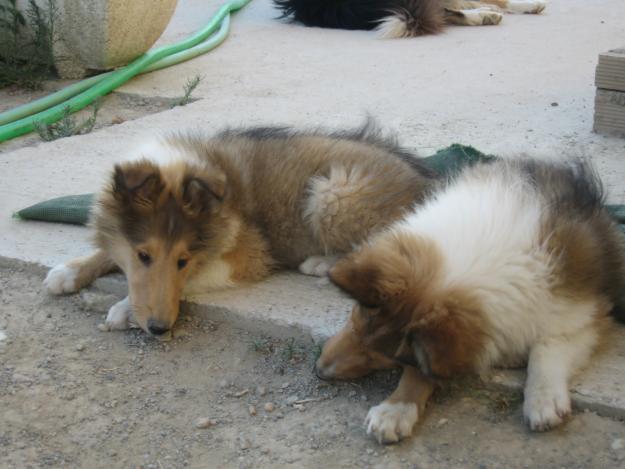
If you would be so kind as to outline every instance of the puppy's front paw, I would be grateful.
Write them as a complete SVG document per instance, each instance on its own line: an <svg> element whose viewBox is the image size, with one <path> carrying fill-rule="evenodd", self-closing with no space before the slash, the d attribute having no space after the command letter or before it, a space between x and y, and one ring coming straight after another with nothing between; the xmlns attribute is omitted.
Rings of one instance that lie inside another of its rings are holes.
<svg viewBox="0 0 625 469"><path fill-rule="evenodd" d="M109 310L105 322L97 327L102 331L123 330L129 329L134 326L134 325L131 319L132 315L132 309L128 298L126 298L113 305Z"/></svg>
<svg viewBox="0 0 625 469"><path fill-rule="evenodd" d="M76 280L78 275L78 269L64 264L59 264L49 271L43 283L47 290L51 293L57 295L76 292L78 289Z"/></svg>
<svg viewBox="0 0 625 469"><path fill-rule="evenodd" d="M372 407L369 411L365 421L368 435L373 435L380 444L385 444L396 443L412 434L412 430L418 419L418 409L416 404L399 402L397 403L384 402L376 406Z"/></svg>
<svg viewBox="0 0 625 469"><path fill-rule="evenodd" d="M532 431L545 431L560 425L571 413L571 403L567 390L551 391L543 390L545 391L535 391L528 393L525 398L523 407L524 417L529 426Z"/></svg>

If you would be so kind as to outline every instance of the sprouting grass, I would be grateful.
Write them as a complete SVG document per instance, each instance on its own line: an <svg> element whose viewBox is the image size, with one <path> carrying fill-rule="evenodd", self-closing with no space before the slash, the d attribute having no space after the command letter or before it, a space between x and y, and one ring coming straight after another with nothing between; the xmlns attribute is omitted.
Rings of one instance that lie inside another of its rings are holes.
<svg viewBox="0 0 625 469"><path fill-rule="evenodd" d="M41 89L42 82L55 74L53 49L56 39L56 25L59 15L59 11L56 0L47 0L43 7L38 6L34 0L30 0L25 14L17 8L17 0L0 0L0 88L12 85L29 89Z"/></svg>
<svg viewBox="0 0 625 469"><path fill-rule="evenodd" d="M273 352L274 348L271 340L265 337L257 337L252 340L251 346L254 351L265 354L269 354Z"/></svg>
<svg viewBox="0 0 625 469"><path fill-rule="evenodd" d="M200 75L197 75L192 78L188 79L184 87L184 93L182 97L178 98L172 103L171 107L184 106L191 102L191 96L193 92L197 87L203 79L204 77Z"/></svg>
<svg viewBox="0 0 625 469"><path fill-rule="evenodd" d="M47 124L40 122L35 123L35 127L41 139L45 141L53 141L62 138L78 135L86 134L92 131L97 121L97 115L101 105L101 100L96 100L92 105L92 115L82 123L77 123L75 117L71 115L69 107L65 108L63 117L57 122L51 124Z"/></svg>

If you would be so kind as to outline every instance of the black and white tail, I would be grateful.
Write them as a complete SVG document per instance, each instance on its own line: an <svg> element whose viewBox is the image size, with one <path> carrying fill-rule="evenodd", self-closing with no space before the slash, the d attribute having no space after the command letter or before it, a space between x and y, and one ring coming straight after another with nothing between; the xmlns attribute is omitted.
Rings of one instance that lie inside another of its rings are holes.
<svg viewBox="0 0 625 469"><path fill-rule="evenodd" d="M440 0L274 0L274 4L281 10L283 18L291 18L306 25L327 28L358 30L369 30L376 29L381 37L388 38L414 37L429 34L435 34L441 31L444 26L444 14L440 4Z"/></svg>

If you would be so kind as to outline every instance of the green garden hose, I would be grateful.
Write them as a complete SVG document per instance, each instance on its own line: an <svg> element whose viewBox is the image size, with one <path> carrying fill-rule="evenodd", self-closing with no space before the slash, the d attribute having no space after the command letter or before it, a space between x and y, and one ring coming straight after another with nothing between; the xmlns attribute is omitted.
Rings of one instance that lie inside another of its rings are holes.
<svg viewBox="0 0 625 469"><path fill-rule="evenodd" d="M61 103L96 84L115 72L107 72L83 80L74 84L68 86L58 91L47 96L2 113L0 113L0 126L7 124L32 115L45 110L57 104ZM229 16L226 16L222 22L219 31L205 41L194 47L166 57L154 63L138 73L143 74L171 66L190 59L209 51L222 43L228 35L230 22Z"/></svg>
<svg viewBox="0 0 625 469"><path fill-rule="evenodd" d="M223 5L207 26L187 39L176 44L159 48L148 52L130 64L121 69L84 80L49 96L4 113L0 114L0 143L32 131L38 122L51 123L55 122L63 116L68 107L71 113L82 109L98 98L107 94L138 74L166 67L187 60L214 48L223 42L229 32L229 14L245 6L251 0L233 0ZM218 32L206 40L218 27Z"/></svg>

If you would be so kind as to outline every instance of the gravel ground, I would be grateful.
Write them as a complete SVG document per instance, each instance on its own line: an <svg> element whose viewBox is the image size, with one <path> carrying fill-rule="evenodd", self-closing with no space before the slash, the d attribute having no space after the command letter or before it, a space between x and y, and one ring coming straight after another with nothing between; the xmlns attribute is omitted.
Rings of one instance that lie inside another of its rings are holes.
<svg viewBox="0 0 625 469"><path fill-rule="evenodd" d="M182 314L172 342L158 342L137 331L104 334L96 328L114 297L93 291L61 298L49 297L41 288L43 269L0 259L0 468L66 467L71 468L151 468L289 467L304 468L337 467L475 467L606 468L625 467L625 424L591 413L577 414L564 428L545 434L530 434L521 420L521 395L504 391L487 390L474 380L452 382L438 392L413 438L395 446L382 447L365 435L362 423L368 408L383 399L397 382L397 373L382 373L356 382L330 383L319 382L311 372L318 346L268 338L213 321L206 315Z"/></svg>

